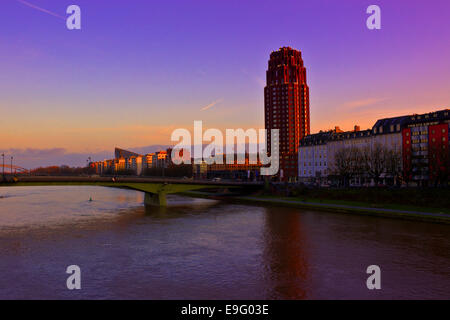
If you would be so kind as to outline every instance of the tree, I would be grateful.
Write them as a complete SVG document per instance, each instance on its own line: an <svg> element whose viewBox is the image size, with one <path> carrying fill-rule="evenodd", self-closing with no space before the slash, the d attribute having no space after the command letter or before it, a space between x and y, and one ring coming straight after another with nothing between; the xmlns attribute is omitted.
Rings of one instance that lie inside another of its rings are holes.
<svg viewBox="0 0 450 320"><path fill-rule="evenodd" d="M340 179L340 183L344 186L348 186L348 183L350 179L352 170L352 164L350 160L348 148L342 148L337 151L334 156L334 165L332 169L332 172L337 175Z"/></svg>
<svg viewBox="0 0 450 320"><path fill-rule="evenodd" d="M380 179L383 174L387 175L391 171L397 173L399 169L400 157L397 153L392 151L388 148L378 143L377 143L372 146L367 146L362 149L362 156L361 158L363 170L370 178L372 178L377 186L380 180Z"/></svg>
<svg viewBox="0 0 450 320"><path fill-rule="evenodd" d="M354 146L340 149L335 153L334 166L331 171L338 176L344 186L348 186L351 179L354 178L364 179L367 177L371 177L378 186L378 184L382 175L391 176L394 180L399 176L401 169L401 156L398 150L386 147L379 144L376 144L372 146L358 147Z"/></svg>
<svg viewBox="0 0 450 320"><path fill-rule="evenodd" d="M449 180L450 172L450 159L449 148L444 144L441 146L436 146L430 149L429 152L430 169L429 176L431 181L433 181L435 186L440 185L447 185Z"/></svg>
<svg viewBox="0 0 450 320"><path fill-rule="evenodd" d="M348 152L349 162L350 160L351 171L350 169L351 174L350 174L352 178L356 178L363 179L366 175L367 169L364 161L365 157L365 154L363 149L358 147L352 146L354 147L349 148Z"/></svg>
<svg viewBox="0 0 450 320"><path fill-rule="evenodd" d="M390 149L384 148L385 150L383 151L385 155L386 160L386 174L390 175L393 179L395 184L396 180L398 183L402 170L402 159L400 151L395 147L396 148Z"/></svg>
<svg viewBox="0 0 450 320"><path fill-rule="evenodd" d="M379 183L381 175L386 172L386 163L387 158L386 155L386 150L381 144L377 143L370 149L369 156L365 158L369 161L366 165L368 169L368 173L373 179L376 185Z"/></svg>

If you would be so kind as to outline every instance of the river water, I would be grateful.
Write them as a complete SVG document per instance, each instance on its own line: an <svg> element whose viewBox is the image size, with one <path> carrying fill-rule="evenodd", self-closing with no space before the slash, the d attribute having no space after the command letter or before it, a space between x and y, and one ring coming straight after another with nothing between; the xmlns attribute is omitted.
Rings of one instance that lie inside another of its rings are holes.
<svg viewBox="0 0 450 320"><path fill-rule="evenodd" d="M450 299L450 226L446 225L351 215L308 211L299 209L235 204L210 200L188 198L174 195L168 198L169 206L164 208L143 208L143 194L135 191L111 188L78 186L45 186L39 187L0 187L0 299L297 299ZM81 269L81 290L68 290L66 286L66 267L77 264ZM377 264L381 270L381 290L368 290L366 267Z"/></svg>

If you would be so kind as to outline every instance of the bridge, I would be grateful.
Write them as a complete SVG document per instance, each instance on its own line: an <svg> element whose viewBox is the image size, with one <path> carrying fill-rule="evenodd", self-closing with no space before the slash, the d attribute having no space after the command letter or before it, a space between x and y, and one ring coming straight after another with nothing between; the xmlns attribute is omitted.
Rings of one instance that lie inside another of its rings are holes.
<svg viewBox="0 0 450 320"><path fill-rule="evenodd" d="M145 193L144 202L145 206L166 206L167 202L166 195L202 189L219 189L223 190L232 188L249 191L260 189L264 186L264 182L219 181L169 178L151 178L129 177L114 177L62 176L18 176L16 183L19 185L95 185L109 187L127 188L143 192Z"/></svg>
<svg viewBox="0 0 450 320"><path fill-rule="evenodd" d="M15 174L27 174L29 171L26 169L16 165L4 164L0 163L0 174L3 174L3 172L6 174L10 175Z"/></svg>

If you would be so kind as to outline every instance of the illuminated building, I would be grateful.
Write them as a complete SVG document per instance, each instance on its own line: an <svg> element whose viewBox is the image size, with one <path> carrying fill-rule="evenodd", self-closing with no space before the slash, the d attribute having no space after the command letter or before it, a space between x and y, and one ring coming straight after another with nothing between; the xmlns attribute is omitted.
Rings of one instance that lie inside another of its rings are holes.
<svg viewBox="0 0 450 320"><path fill-rule="evenodd" d="M306 69L303 64L302 56L300 51L288 47L284 47L276 51L271 53L266 74L266 86L264 90L265 110L265 127L268 131L267 143L268 149L268 153L271 154L271 129L279 129L279 138L280 176L285 180L296 180L298 175L298 153L299 141L304 137L310 133L309 94L309 90L306 79Z"/></svg>
<svg viewBox="0 0 450 320"><path fill-rule="evenodd" d="M382 119L377 121L371 129L361 131L356 125L355 130L346 132L328 131L310 135L300 140L299 153L299 180L306 182L316 181L317 178L326 177L332 174L335 167L335 154L342 149L350 150L354 147L364 150L368 150L376 145L382 146L387 150L393 151L401 156L400 170L404 182L412 182L418 184L427 184L431 182L437 184L447 183L450 173L449 137L450 110L446 109L419 115L416 114ZM380 178L390 178L387 173L383 173Z"/></svg>

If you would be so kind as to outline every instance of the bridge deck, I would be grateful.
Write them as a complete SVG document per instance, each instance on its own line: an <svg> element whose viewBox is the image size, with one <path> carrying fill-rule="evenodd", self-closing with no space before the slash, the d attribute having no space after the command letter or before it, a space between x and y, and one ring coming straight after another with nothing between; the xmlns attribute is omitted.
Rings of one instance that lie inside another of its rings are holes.
<svg viewBox="0 0 450 320"><path fill-rule="evenodd" d="M253 181L249 182L243 181L222 181L200 180L169 178L156 177L154 178L128 177L115 177L115 183L121 182L122 183L158 183L179 184L204 185L227 186L260 186L265 183L261 181ZM112 177L103 177L95 176L91 177L83 176L18 176L18 181L21 182L84 182L89 183L110 182L114 182Z"/></svg>
<svg viewBox="0 0 450 320"><path fill-rule="evenodd" d="M179 184L192 185L215 186L260 186L264 184L263 182L252 182L230 181L193 180L191 179L163 178L155 177L157 178L125 177L116 177L114 182L112 177L105 177L95 176L91 177L83 176L18 176L18 182L54 183L88 183L116 183L114 184L123 183L137 183L146 184L150 183L163 184Z"/></svg>
<svg viewBox="0 0 450 320"><path fill-rule="evenodd" d="M163 206L167 205L166 195L169 194L209 188L222 188L226 189L231 188L254 188L263 184L259 182L237 182L217 181L197 180L185 179L163 178L117 177L116 178L108 177L83 177L77 176L71 177L49 176L20 176L16 184L21 185L95 185L107 187L118 187L134 189L135 190L145 192L145 204Z"/></svg>

